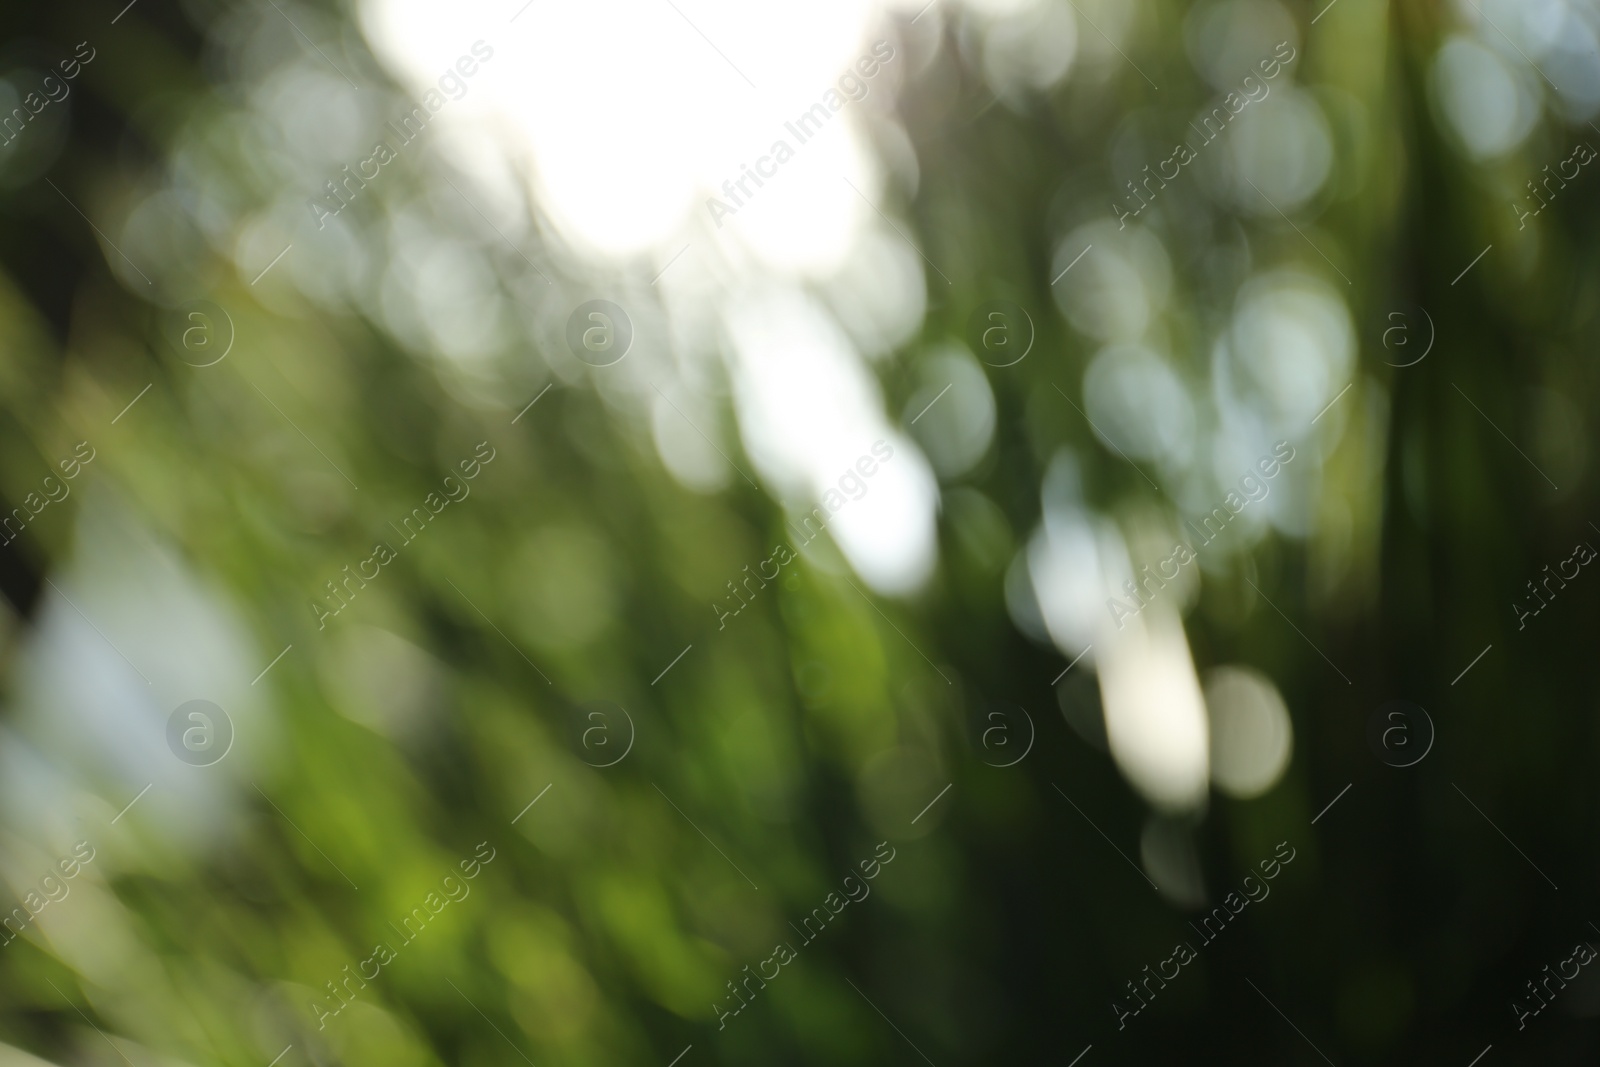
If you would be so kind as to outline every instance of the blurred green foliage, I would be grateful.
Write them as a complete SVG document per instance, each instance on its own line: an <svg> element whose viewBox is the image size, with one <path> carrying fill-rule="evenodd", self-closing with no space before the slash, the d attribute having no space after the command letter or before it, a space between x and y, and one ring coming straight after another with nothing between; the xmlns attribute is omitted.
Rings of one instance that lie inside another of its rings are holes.
<svg viewBox="0 0 1600 1067"><path fill-rule="evenodd" d="M716 496L686 491L664 471L648 428L621 418L603 393L549 377L533 340L508 389L394 340L363 312L273 298L209 252L194 267L195 286L231 316L235 347L216 367L188 367L165 340L175 295L131 277L93 221L121 216L180 160L224 176L219 211L273 196L230 121L236 87L217 73L204 26L238 12L141 4L121 16L82 4L16 10L11 56L53 55L88 35L101 54L84 70L58 152L42 128L7 166L0 237L0 497L12 507L81 439L99 450L85 482L0 553L0 590L7 595L4 876L25 886L81 837L101 855L23 938L0 952L0 1040L56 1062L204 1063L291 1064L612 1064L721 1063L1068 1062L1092 1042L1092 1062L1312 1060L1302 1035L1340 1063L1466 1062L1490 1041L1537 1062L1592 1062L1600 998L1575 988L1570 1019L1508 1033L1505 1005L1555 949L1585 935L1595 747L1584 590L1532 641L1509 627L1504 602L1598 516L1580 459L1554 495L1510 442L1543 439L1530 388L1563 397L1586 455L1597 285L1592 197L1564 195L1534 238L1518 237L1506 196L1573 139L1552 116L1521 150L1489 164L1468 162L1431 103L1427 70L1454 17L1434 3L1344 0L1313 27L1300 4L1301 81L1322 105L1336 149L1325 196L1295 218L1202 205L1198 181L1171 191L1172 346L1198 375L1244 277L1263 264L1345 275L1359 358L1304 541L1273 536L1210 575L1185 628L1197 665L1245 661L1274 679L1293 715L1295 759L1269 795L1162 822L1075 724L1099 716L1094 680L1018 630L1006 608L1005 573L1041 516L1040 487L1061 448L1079 456L1087 499L1110 512L1168 505L1073 412L1092 346L1055 311L1056 237L1107 208L1108 158L1131 115L1197 110L1210 93L1184 56L1185 4L1140 5L1130 64L997 107L954 42L901 95L923 181L901 208L929 260L950 273L917 339L879 371L892 410L913 393L919 360L966 332L974 308L1003 297L1032 310L1037 355L989 378L999 411L988 459L942 498L940 571L910 603L872 600L837 568L801 563L725 630L707 610L729 578L791 536L777 505L740 479ZM1130 870L1152 821L1190 842L1211 886L1230 886L1283 839L1303 855L1241 928L1184 970L1150 1015L1120 1034L1107 1002L1187 930L1188 916ZM206 594L187 626L235 643L236 751L210 769L163 763L153 792L120 817L172 707L196 694L162 611L139 612L140 572L172 559ZM149 691L49 719L25 664L48 634L95 650L86 677L122 663L81 628L65 596L162 660ZM713 1005L884 839L899 856L747 1012L717 1028ZM497 859L323 1029L310 1006L483 841ZM1395 696L1428 706L1440 733L1433 758L1406 772L1381 765L1365 747L1368 711ZM974 739L997 701L1027 707L1038 737L1028 758L1004 771L984 764ZM412 544L390 530L483 440L497 457ZM1377 341L1394 307L1427 307L1439 336L1427 362L1394 370ZM307 602L381 540L399 552L323 629ZM349 11L321 8L313 32L363 54ZM595 700L627 710L603 752L584 742ZM1309 822L1349 782L1354 788L1315 828ZM1526 855L1563 886L1558 904Z"/></svg>

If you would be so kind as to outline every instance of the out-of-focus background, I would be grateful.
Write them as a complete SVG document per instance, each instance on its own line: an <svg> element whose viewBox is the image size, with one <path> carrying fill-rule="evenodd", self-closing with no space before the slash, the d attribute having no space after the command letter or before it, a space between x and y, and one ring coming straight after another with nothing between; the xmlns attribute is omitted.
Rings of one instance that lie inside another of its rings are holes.
<svg viewBox="0 0 1600 1067"><path fill-rule="evenodd" d="M0 37L0 910L0 1064L601 1064L1594 1063L1600 1010L1594 630L1600 499L1594 479L1600 9L1590 0L829 0L803 5L687 0L177 0L18 6Z"/></svg>

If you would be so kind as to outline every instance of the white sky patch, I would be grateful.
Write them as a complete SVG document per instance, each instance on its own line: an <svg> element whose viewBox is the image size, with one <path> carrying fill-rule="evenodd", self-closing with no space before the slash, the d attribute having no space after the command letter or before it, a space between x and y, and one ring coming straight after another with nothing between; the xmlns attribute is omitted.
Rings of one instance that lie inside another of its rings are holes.
<svg viewBox="0 0 1600 1067"><path fill-rule="evenodd" d="M817 501L879 440L888 441L895 453L870 480L867 494L843 508L828 527L853 567L880 593L911 593L931 572L936 556L935 514L938 490L926 461L911 443L889 429L876 380L869 375L841 329L814 300L793 289L779 288L740 298L727 314L734 349L733 368L745 448L778 496Z"/></svg>
<svg viewBox="0 0 1600 1067"><path fill-rule="evenodd" d="M937 482L915 443L894 434L862 353L826 306L787 287L797 277L823 287L849 270L852 258L900 237L880 234L884 171L866 134L871 122L892 122L894 95L907 73L903 48L889 33L888 5L875 0L751 5L719 0L595 0L577 5L536 0L510 20L514 6L475 0L446 6L363 0L361 22L374 49L418 101L480 41L493 52L433 119L445 145L483 132L499 147L504 163L481 151L449 155L453 163L494 191L481 201L513 244L533 221L504 202L505 173L517 172L568 251L601 267L650 267L650 274L687 246L693 261L672 270L718 280L709 288L666 279L652 291L671 317L713 315L725 322L732 343L728 359L741 438L760 476L791 509L810 509L880 440L895 449L862 496L831 519L828 530L859 575L879 593L908 594L925 582L936 561ZM915 333L926 300L919 261L892 272L876 286L887 308L869 314L845 300L850 328L874 354ZM658 446L674 475L703 491L722 481L719 467L657 418ZM746 177L733 216L713 216L706 204ZM746 176L782 141L793 154L768 163L759 186ZM802 138L791 127L806 113L822 114ZM715 341L679 357L707 359Z"/></svg>

